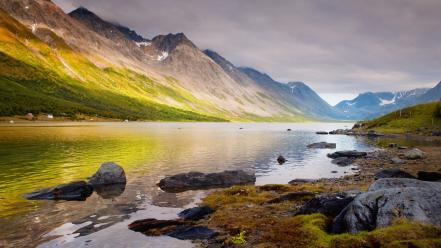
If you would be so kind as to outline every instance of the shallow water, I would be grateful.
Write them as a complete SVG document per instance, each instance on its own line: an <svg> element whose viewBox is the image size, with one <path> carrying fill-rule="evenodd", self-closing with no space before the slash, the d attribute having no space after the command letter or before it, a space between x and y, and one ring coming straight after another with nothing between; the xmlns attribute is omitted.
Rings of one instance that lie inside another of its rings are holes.
<svg viewBox="0 0 441 248"><path fill-rule="evenodd" d="M325 149L306 149L307 144L324 141L337 143L337 150L353 149L370 150L374 147L361 137L322 135L316 135L315 131L323 130L327 131L352 125L347 123L270 124L265 123L62 123L55 124L40 124L17 126L0 126L0 246L29 247L37 246L46 247L191 247L191 243L167 237L148 237L128 230L127 225L135 220L149 217L161 219L174 218L183 208L194 206L203 195L205 191L190 191L178 194L166 193L154 186L163 176L190 171L215 172L230 169L255 170L257 177L256 184L285 183L295 178L309 178L338 177L346 173L352 173L351 167L339 167L332 164L325 154L333 150ZM76 180L83 180L94 173L104 161L115 161L126 170L128 181L126 189L120 189L120 195L105 196L95 193L84 202L26 201L22 194L38 189ZM280 153L289 161L280 166L275 160ZM288 133L287 128L293 129Z"/></svg>

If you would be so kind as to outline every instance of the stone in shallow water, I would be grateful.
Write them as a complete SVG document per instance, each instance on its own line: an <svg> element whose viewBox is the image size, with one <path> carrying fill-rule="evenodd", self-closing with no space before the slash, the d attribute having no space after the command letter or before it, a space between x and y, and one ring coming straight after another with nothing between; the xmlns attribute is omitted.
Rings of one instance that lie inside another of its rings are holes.
<svg viewBox="0 0 441 248"><path fill-rule="evenodd" d="M277 161L280 165L284 164L287 160L281 155L279 155L277 159Z"/></svg>
<svg viewBox="0 0 441 248"><path fill-rule="evenodd" d="M179 239L184 240L204 240L213 238L217 236L218 234L217 232L213 230L203 226L202 226L180 225L182 226L177 226L174 230L165 234L165 235Z"/></svg>
<svg viewBox="0 0 441 248"><path fill-rule="evenodd" d="M125 184L126 182L126 178L125 173L122 167L121 167L115 163L111 162L107 162L102 164L97 172L89 179L89 183L92 185L98 185L119 184Z"/></svg>
<svg viewBox="0 0 441 248"><path fill-rule="evenodd" d="M147 219L144 219L138 220L128 225L129 229L138 232L140 232L146 235L151 236L158 236L171 231L175 229L177 225L183 225L185 222L181 220L159 220L151 218Z"/></svg>
<svg viewBox="0 0 441 248"><path fill-rule="evenodd" d="M194 221L202 219L206 216L214 212L215 211L211 208L207 206L202 206L200 207L196 207L187 209L183 211L178 214L179 217L185 220L192 220Z"/></svg>
<svg viewBox="0 0 441 248"><path fill-rule="evenodd" d="M161 179L158 185L161 189L167 192L180 192L188 190L201 189L211 188L218 187L228 187L233 185L250 184L254 183L256 180L254 173L250 173L240 170L234 171L227 171L216 173L206 173L195 172L183 173Z"/></svg>
<svg viewBox="0 0 441 248"><path fill-rule="evenodd" d="M349 150L345 151L339 151L332 153L328 154L327 156L331 158L346 157L354 158L358 158L367 156L367 153L365 152L361 152L354 150Z"/></svg>
<svg viewBox="0 0 441 248"><path fill-rule="evenodd" d="M307 145L308 148L312 148L325 149L332 149L336 148L336 143L319 142L318 143L314 143Z"/></svg>
<svg viewBox="0 0 441 248"><path fill-rule="evenodd" d="M298 179L294 179L288 182L288 184L296 184L309 183L313 183L317 181L318 180L312 179L308 179L300 178L296 178Z"/></svg>
<svg viewBox="0 0 441 248"><path fill-rule="evenodd" d="M336 164L340 166L347 166L352 164L356 161L355 160L354 158L343 157L339 157L334 159L331 161L331 163Z"/></svg>
<svg viewBox="0 0 441 248"><path fill-rule="evenodd" d="M66 184L62 184L57 186L35 191L31 193L25 195L26 199L31 200L64 200L79 201L83 201L93 193L93 187L85 182L83 181L76 181L78 182L73 182Z"/></svg>

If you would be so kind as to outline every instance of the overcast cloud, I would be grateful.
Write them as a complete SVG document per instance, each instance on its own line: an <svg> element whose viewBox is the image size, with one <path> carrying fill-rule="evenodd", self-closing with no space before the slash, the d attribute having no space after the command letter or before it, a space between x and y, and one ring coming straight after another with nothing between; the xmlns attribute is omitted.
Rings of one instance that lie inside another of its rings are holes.
<svg viewBox="0 0 441 248"><path fill-rule="evenodd" d="M84 6L107 20L116 21L133 29L150 39L158 34L183 32L201 49L209 48L216 51L238 66L249 66L265 72L280 82L297 81L305 82L333 103L344 98L366 91L376 91L403 90L421 87L433 87L441 78L441 1L437 0L333 0L306 0L302 1L282 0L153 0L54 0L67 12L79 6Z"/></svg>

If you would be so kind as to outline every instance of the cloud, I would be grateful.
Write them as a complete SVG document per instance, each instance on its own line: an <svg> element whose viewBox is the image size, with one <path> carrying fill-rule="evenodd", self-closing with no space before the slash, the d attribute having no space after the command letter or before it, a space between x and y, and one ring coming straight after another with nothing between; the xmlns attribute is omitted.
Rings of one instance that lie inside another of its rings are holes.
<svg viewBox="0 0 441 248"><path fill-rule="evenodd" d="M269 1L263 0L160 0L54 0L67 11L79 6L87 7L105 19L118 22L134 29L145 36L151 38L158 34L183 32L202 49L209 48L218 52L235 64L241 66L250 66L265 72L280 81L303 81L319 92L325 94L352 94L364 91L375 91L398 90L432 86L441 79L441 51L439 26L441 22L441 1L437 0L374 0L370 1L356 0L329 1L325 0L302 0L298 1L282 0Z"/></svg>

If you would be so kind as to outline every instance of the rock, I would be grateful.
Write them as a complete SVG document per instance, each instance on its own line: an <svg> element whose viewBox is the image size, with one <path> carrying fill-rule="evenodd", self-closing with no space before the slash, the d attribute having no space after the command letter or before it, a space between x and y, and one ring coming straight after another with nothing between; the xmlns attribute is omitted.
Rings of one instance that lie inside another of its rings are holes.
<svg viewBox="0 0 441 248"><path fill-rule="evenodd" d="M393 157L392 159L391 157L391 162L394 164L403 164L405 161L397 157Z"/></svg>
<svg viewBox="0 0 441 248"><path fill-rule="evenodd" d="M284 164L287 160L281 155L279 155L277 159L277 161L280 165Z"/></svg>
<svg viewBox="0 0 441 248"><path fill-rule="evenodd" d="M326 135L329 133L325 131L317 131L316 134L322 135Z"/></svg>
<svg viewBox="0 0 441 248"><path fill-rule="evenodd" d="M278 197L272 199L266 202L267 203L269 204L278 203L285 201L292 201L301 200L310 197L314 196L315 194L311 192L307 191L300 191L298 192L292 192L284 194Z"/></svg>
<svg viewBox="0 0 441 248"><path fill-rule="evenodd" d="M294 179L288 182L288 184L296 184L309 183L313 183L317 181L318 180L312 179L303 179L299 178L301 179Z"/></svg>
<svg viewBox="0 0 441 248"><path fill-rule="evenodd" d="M391 143L389 144L388 145L389 148L395 148L399 146L395 143Z"/></svg>
<svg viewBox="0 0 441 248"><path fill-rule="evenodd" d="M165 233L173 231L178 225L183 225L185 222L181 220L160 220L149 218L151 219L144 219L135 221L128 226L130 230L143 233L143 234L151 236L157 236L165 234Z"/></svg>
<svg viewBox="0 0 441 248"><path fill-rule="evenodd" d="M227 171L216 173L210 173L206 174L198 172L183 173L161 179L158 185L161 189L167 192L182 192L187 190L202 189L218 187L228 187L234 185L249 184L254 183L256 179L255 175L241 170L237 170L233 171Z"/></svg>
<svg viewBox="0 0 441 248"><path fill-rule="evenodd" d="M202 219L206 216L214 212L215 211L211 208L207 206L202 206L200 207L196 207L187 209L183 211L178 214L179 217L185 220L192 220L194 221Z"/></svg>
<svg viewBox="0 0 441 248"><path fill-rule="evenodd" d="M347 166L352 164L356 161L355 160L354 158L343 157L339 157L334 159L331 161L331 163L336 164L340 166Z"/></svg>
<svg viewBox="0 0 441 248"><path fill-rule="evenodd" d="M327 149L327 148L332 149L336 148L336 143L319 142L318 143L314 143L307 145L308 148L312 148Z"/></svg>
<svg viewBox="0 0 441 248"><path fill-rule="evenodd" d="M102 164L97 172L89 179L89 183L92 185L98 185L119 184L125 184L126 182L126 178L124 170L118 165L112 162L107 162Z"/></svg>
<svg viewBox="0 0 441 248"><path fill-rule="evenodd" d="M288 131L292 131L289 127L287 130Z"/></svg>
<svg viewBox="0 0 441 248"><path fill-rule="evenodd" d="M415 178L415 177L408 173L399 169L395 168L391 169L385 169L380 171L376 173L374 177L376 181L377 180L383 178Z"/></svg>
<svg viewBox="0 0 441 248"><path fill-rule="evenodd" d="M419 180L428 181L441 181L441 173L439 172L432 172L424 171L420 171L417 173L417 177Z"/></svg>
<svg viewBox="0 0 441 248"><path fill-rule="evenodd" d="M409 149L405 146L399 146L398 149L400 150L402 150Z"/></svg>
<svg viewBox="0 0 441 248"><path fill-rule="evenodd" d="M362 127L362 124L360 123L355 123L353 127L351 128L353 129L357 129Z"/></svg>
<svg viewBox="0 0 441 248"><path fill-rule="evenodd" d="M350 191L334 193L324 193L316 196L312 199L305 203L299 210L296 214L298 215L318 213L321 213L329 217L334 217L338 215L361 191L355 190Z"/></svg>
<svg viewBox="0 0 441 248"><path fill-rule="evenodd" d="M331 171L331 173L335 173L334 174L339 172L337 171L333 170L335 171Z"/></svg>
<svg viewBox="0 0 441 248"><path fill-rule="evenodd" d="M94 188L95 191L101 198L106 199L111 199L119 196L123 194L125 190L126 184L108 184L106 185L95 185Z"/></svg>
<svg viewBox="0 0 441 248"><path fill-rule="evenodd" d="M385 135L381 133L377 133L377 132L373 130L369 130L367 134L368 137L380 137Z"/></svg>
<svg viewBox="0 0 441 248"><path fill-rule="evenodd" d="M385 178L377 180L369 186L368 191L373 191L385 189L396 188L416 187L419 188L429 188L436 189L434 190L440 189L441 184L437 182L433 182L423 181L415 179L409 178Z"/></svg>
<svg viewBox="0 0 441 248"><path fill-rule="evenodd" d="M417 148L415 148L405 152L404 155L406 159L420 159L425 157L425 156L424 152L423 152Z"/></svg>
<svg viewBox="0 0 441 248"><path fill-rule="evenodd" d="M441 131L433 131L432 134L432 136L441 136Z"/></svg>
<svg viewBox="0 0 441 248"><path fill-rule="evenodd" d="M55 187L48 188L32 192L33 193L26 194L26 199L31 200L60 200L79 201L83 201L90 196L93 192L93 187L85 182L83 181L76 181L78 182L73 182L66 184L62 184Z"/></svg>
<svg viewBox="0 0 441 248"><path fill-rule="evenodd" d="M177 226L175 230L172 231L165 234L166 235L175 238L183 240L202 240L211 239L217 236L218 234L217 232L213 230L203 226L202 226L181 225L183 226Z"/></svg>
<svg viewBox="0 0 441 248"><path fill-rule="evenodd" d="M326 155L331 158L347 157L354 158L358 158L367 156L367 153L365 152L361 152L354 150L349 150L345 151L339 151Z"/></svg>
<svg viewBox="0 0 441 248"><path fill-rule="evenodd" d="M420 187L396 187L388 188L375 186L370 188L368 192L359 195L333 220L332 231L338 233L346 232L353 233L368 230L372 230L378 227L384 227L390 225L396 218L406 218L411 220L429 223L434 225L441 226L441 183L419 181L420 182L432 184L429 186L425 185ZM391 185L405 185L412 181L410 184L416 186L418 180L410 179L381 179L387 182L388 187ZM406 181L404 184L398 181Z"/></svg>

